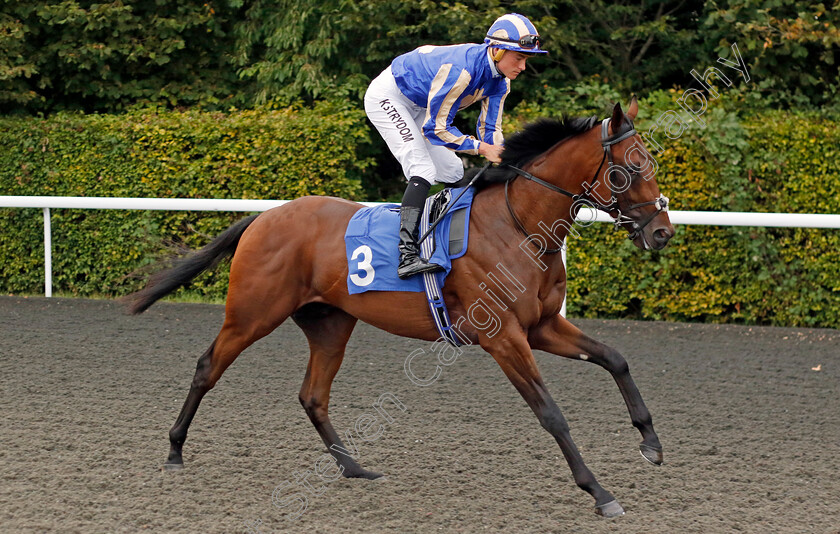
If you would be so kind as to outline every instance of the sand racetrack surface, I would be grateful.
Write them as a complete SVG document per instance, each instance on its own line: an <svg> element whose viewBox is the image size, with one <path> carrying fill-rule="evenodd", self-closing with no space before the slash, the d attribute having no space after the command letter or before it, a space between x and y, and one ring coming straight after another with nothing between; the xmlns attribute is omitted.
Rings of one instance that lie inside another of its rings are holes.
<svg viewBox="0 0 840 534"><path fill-rule="evenodd" d="M223 306L159 303L141 316L126 316L118 302L0 296L0 532L561 532L607 533L840 533L840 331L673 323L573 320L588 334L621 350L651 411L665 451L665 465L655 468L637 452L639 437L611 377L599 367L546 354L536 354L544 379L571 426L571 434L600 483L617 497L628 514L608 521L593 514L593 500L576 486L555 440L546 432L492 359L478 348L469 348L438 380L425 388L412 383L403 371L407 355L430 344L398 338L359 323L332 391L331 421L343 437L364 414L377 414L372 403L389 392L406 407L404 412L392 405L382 434L367 442L356 439L360 464L387 476L376 481L341 479L325 483L312 474L325 448L296 399L309 355L304 336L291 321L244 352L201 404L184 448L185 470L166 473L160 469L168 451L168 433L186 396L198 358L215 336L223 319ZM415 361L416 376L431 376L431 354ZM298 504L282 509L272 504L273 492ZM306 494L307 508L294 522L288 519Z"/></svg>

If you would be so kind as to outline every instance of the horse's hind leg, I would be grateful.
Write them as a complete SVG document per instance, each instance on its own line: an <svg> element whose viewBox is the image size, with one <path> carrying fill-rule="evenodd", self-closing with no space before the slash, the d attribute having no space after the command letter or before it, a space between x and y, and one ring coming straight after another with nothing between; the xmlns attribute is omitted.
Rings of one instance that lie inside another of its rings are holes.
<svg viewBox="0 0 840 534"><path fill-rule="evenodd" d="M541 350L565 357L592 362L606 369L613 377L626 403L633 426L640 430L643 440L640 446L640 451L645 459L656 465L661 465L663 460L662 447L653 426L652 418L631 375L625 358L615 350L588 337L563 317L557 315L540 324L538 328L530 330L529 343L533 349Z"/></svg>
<svg viewBox="0 0 840 534"><path fill-rule="evenodd" d="M350 478L360 478L375 479L382 475L363 469L348 453L352 453L355 447L348 451L333 427L328 416L328 408L331 384L342 363L346 345L357 321L356 318L337 308L328 305L310 304L295 312L292 317L305 333L310 347L310 359L299 395L299 399L307 414L329 451L337 461L343 476Z"/></svg>
<svg viewBox="0 0 840 534"><path fill-rule="evenodd" d="M213 388L224 372L243 350L276 328L289 314L278 313L260 313L259 320L255 313L241 307L231 305L232 298L229 298L225 322L219 334L204 354L199 358L188 396L169 434L170 442L170 453L163 467L168 470L183 468L182 450L187 434L188 429L201 401L206 393Z"/></svg>

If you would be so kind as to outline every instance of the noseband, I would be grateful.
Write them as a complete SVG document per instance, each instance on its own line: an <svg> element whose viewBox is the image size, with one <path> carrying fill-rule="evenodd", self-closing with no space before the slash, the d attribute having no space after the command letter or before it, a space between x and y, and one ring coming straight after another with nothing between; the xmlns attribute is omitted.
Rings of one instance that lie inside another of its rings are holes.
<svg viewBox="0 0 840 534"><path fill-rule="evenodd" d="M654 205L658 208L641 223L626 215L621 212L618 199L612 187L612 176L618 166L614 164L611 147L637 134L631 120L629 122L629 129L616 131L612 136L608 135L610 118L602 120L601 127L601 144L603 148L603 156L598 168L584 188L584 193L574 194L541 179L521 169L509 164L505 165L515 171L521 176L551 190L572 198L573 204L582 200L593 208L607 212L618 212L615 221L615 228L619 229L623 224L632 224L632 230L627 237L632 241L641 235L645 227L660 213L668 210L669 199L661 194L656 199L649 201L632 205L626 208L628 212L645 206ZM610 204L604 204L596 201L591 194L596 180L607 159L609 163L608 187L611 193ZM508 180L505 184L505 200L511 216L517 227L526 237L530 235L515 214L508 195ZM561 251L563 247L553 249L543 248L540 244L538 248L541 253L553 254ZM625 167L621 168L629 175L632 173Z"/></svg>

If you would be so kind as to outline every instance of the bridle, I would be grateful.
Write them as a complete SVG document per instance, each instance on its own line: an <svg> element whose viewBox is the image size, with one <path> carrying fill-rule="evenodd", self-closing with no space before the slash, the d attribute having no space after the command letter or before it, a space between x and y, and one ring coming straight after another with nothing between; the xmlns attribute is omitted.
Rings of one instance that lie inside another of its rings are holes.
<svg viewBox="0 0 840 534"><path fill-rule="evenodd" d="M594 208L608 213L617 212L614 225L617 230L623 225L630 224L632 229L627 238L633 240L640 236L647 225L658 215L663 211L667 212L669 199L661 194L654 200L631 205L625 210L629 212L639 208L651 205L655 205L657 209L641 223L622 213L619 205L619 201L612 186L612 176L618 166L614 164L612 153L612 146L637 134L631 120L627 120L628 127L621 128L612 135L608 135L610 119L606 118L601 123L601 144L603 148L603 156L598 168L587 183L589 187L584 187L584 193L574 194L539 178L515 166L509 164L505 165L525 178L551 190L569 197L573 200L573 204L582 201ZM594 188L595 182L600 173L605 161L609 162L609 174L607 178L611 194L610 204L602 204L592 197L590 193ZM531 236L516 215L509 200L508 187L511 180L505 183L505 199L510 214L518 229L527 237ZM563 247L551 249L537 245L541 253L553 254L561 251ZM628 176L633 174L625 167L621 167Z"/></svg>

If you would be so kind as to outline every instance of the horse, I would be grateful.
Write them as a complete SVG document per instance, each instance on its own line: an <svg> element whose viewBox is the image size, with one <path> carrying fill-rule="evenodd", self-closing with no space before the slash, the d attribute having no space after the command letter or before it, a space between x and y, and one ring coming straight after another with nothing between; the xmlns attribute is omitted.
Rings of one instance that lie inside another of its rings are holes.
<svg viewBox="0 0 840 534"><path fill-rule="evenodd" d="M560 252L563 240L573 231L578 210L585 205L607 211L639 249L663 249L675 232L667 214L667 198L661 195L655 178L645 171L652 159L632 125L639 108L634 96L626 113L616 103L609 118L599 122L597 117L538 121L507 139L500 166L488 170L473 200L468 253L454 261L442 293L460 338L489 352L544 427L558 442L577 485L595 499L595 512L609 518L625 513L613 495L602 487L585 464L570 435L569 425L545 386L532 351L538 350L599 365L612 375L624 399L633 425L641 434L640 452L651 464L662 465L662 448L649 412L620 352L590 338L559 313L566 294L566 271ZM352 457L336 452L345 448L327 416L331 385L343 360L346 345L358 319L398 336L434 341L439 338L423 292L370 291L350 296L347 285L348 267L345 255L344 229L361 204L333 197L304 197L234 223L203 248L179 258L151 276L144 288L127 296L130 314L140 313L205 270L232 256L224 322L217 336L199 359L187 398L169 434L170 450L164 469L183 468L182 450L189 427L203 398L242 351L291 317L306 335L311 353L298 399L344 477L373 479L382 475L362 468ZM487 285L479 283L480 273L488 273L502 263L516 280L519 293L500 291L492 298L499 321L490 332L469 306L488 300Z"/></svg>

